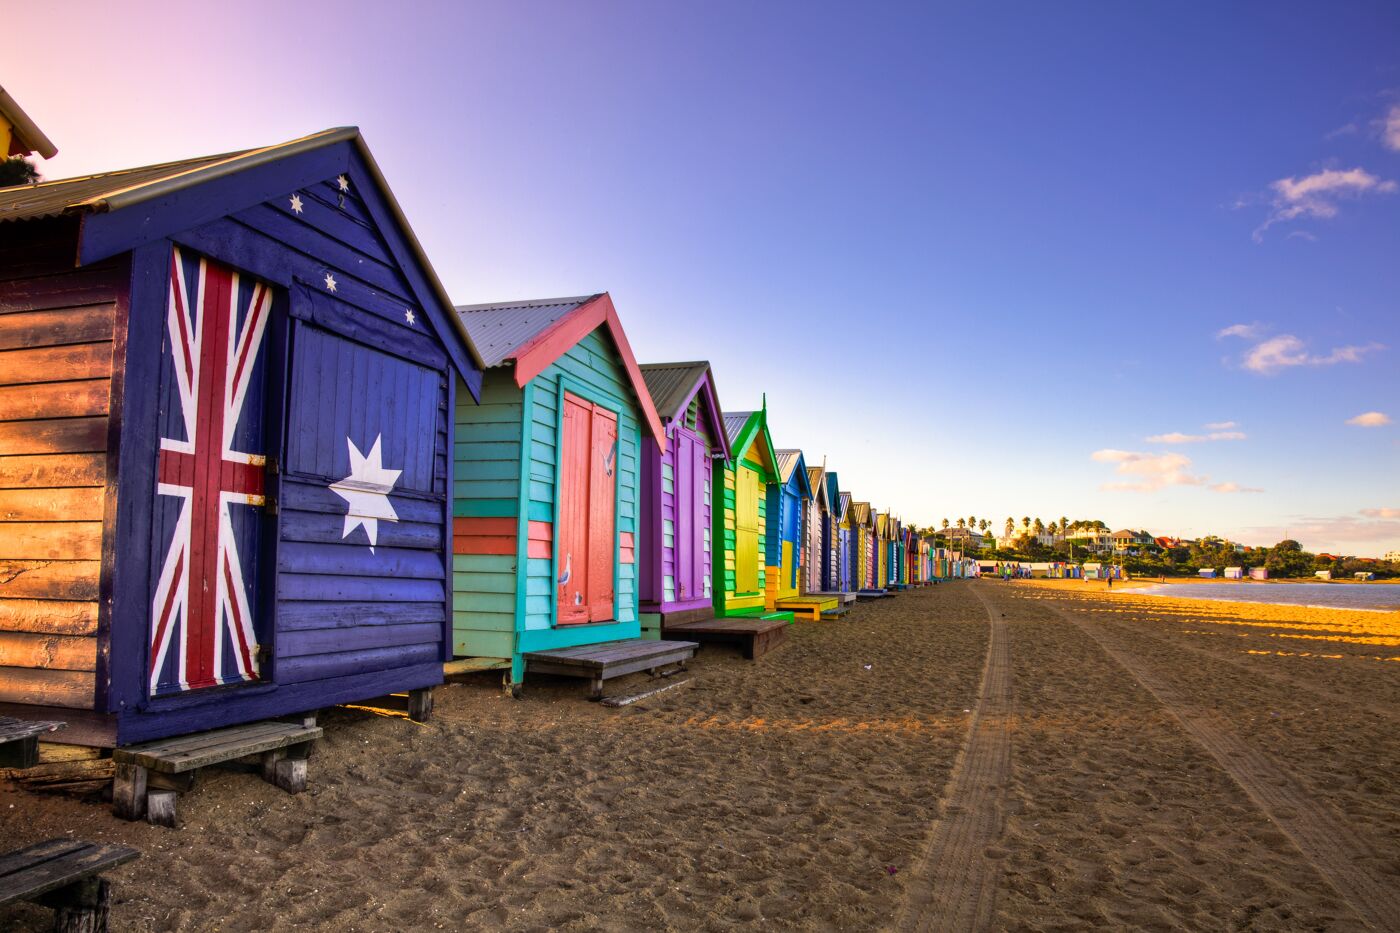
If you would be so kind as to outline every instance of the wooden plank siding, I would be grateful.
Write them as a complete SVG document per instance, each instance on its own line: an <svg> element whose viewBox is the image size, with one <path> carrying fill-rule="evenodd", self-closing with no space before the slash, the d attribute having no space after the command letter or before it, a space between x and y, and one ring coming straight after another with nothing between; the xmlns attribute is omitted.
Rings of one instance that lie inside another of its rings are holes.
<svg viewBox="0 0 1400 933"><path fill-rule="evenodd" d="M8 260L0 274L0 701L93 710L97 700L96 677L99 653L98 623L108 462L107 456L118 301L127 288L127 265L115 260L90 269L73 270L74 230L58 221L0 232L0 250Z"/></svg>

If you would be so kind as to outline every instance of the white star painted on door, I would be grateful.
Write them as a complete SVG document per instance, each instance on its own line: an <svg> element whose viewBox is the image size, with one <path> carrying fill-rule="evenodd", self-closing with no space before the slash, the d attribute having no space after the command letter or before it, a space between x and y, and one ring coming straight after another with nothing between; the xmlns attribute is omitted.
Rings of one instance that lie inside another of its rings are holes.
<svg viewBox="0 0 1400 933"><path fill-rule="evenodd" d="M331 274L327 273L325 276L325 287L331 292L335 292L337 287L336 279Z"/></svg>
<svg viewBox="0 0 1400 933"><path fill-rule="evenodd" d="M347 176L342 174L337 177L337 184L341 192L347 192L349 189L349 182Z"/></svg>
<svg viewBox="0 0 1400 933"><path fill-rule="evenodd" d="M378 521L397 522L397 514L388 496L403 471L383 468L381 449L382 436L377 436L367 455L361 453L352 440L347 437L351 471L349 476L328 487L347 502L347 512L344 522L342 538L346 537L358 527L364 527L372 554L377 543Z"/></svg>
<svg viewBox="0 0 1400 933"><path fill-rule="evenodd" d="M290 207L293 212L297 214L303 213L304 208L303 203L298 194L293 194L290 199Z"/></svg>
<svg viewBox="0 0 1400 933"><path fill-rule="evenodd" d="M408 324L411 326L415 323L415 315L412 309L405 309L405 318Z"/></svg>

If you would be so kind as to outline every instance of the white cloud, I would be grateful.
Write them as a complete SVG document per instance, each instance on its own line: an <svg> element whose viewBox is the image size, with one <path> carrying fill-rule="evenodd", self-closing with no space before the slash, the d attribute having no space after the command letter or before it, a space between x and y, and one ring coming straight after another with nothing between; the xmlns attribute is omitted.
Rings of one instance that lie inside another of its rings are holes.
<svg viewBox="0 0 1400 933"><path fill-rule="evenodd" d="M1347 420L1346 424L1353 426L1364 427L1379 427L1388 425L1392 423L1388 415L1378 411L1370 411L1356 416Z"/></svg>
<svg viewBox="0 0 1400 933"><path fill-rule="evenodd" d="M1209 423L1205 425L1205 429L1212 431L1226 431L1237 427L1237 423L1233 421Z"/></svg>
<svg viewBox="0 0 1400 933"><path fill-rule="evenodd" d="M1400 190L1400 186L1395 181L1383 179L1357 166L1351 169L1326 169L1300 178L1291 176L1270 183L1270 213L1263 223L1253 232L1255 242L1262 241L1264 232L1274 224L1292 221L1300 218L1329 219L1336 216L1339 210L1339 201L1368 194L1390 194Z"/></svg>
<svg viewBox="0 0 1400 933"><path fill-rule="evenodd" d="M1377 556L1389 548L1400 546L1400 509L1364 509L1355 514L1334 516L1299 516L1289 520L1289 524L1243 529L1246 536L1263 543L1271 543L1287 538L1298 540L1307 550L1340 553L1357 553L1363 556Z"/></svg>
<svg viewBox="0 0 1400 933"><path fill-rule="evenodd" d="M1381 121L1381 139L1386 148L1400 152L1400 104L1394 104Z"/></svg>
<svg viewBox="0 0 1400 933"><path fill-rule="evenodd" d="M1344 362L1351 363L1360 362L1365 354L1383 349L1383 345L1374 342L1363 346L1350 345L1336 348L1324 356L1309 353L1303 340L1291 334L1282 334L1263 341L1248 349L1241 360L1244 368L1257 373L1267 374L1280 369L1298 366L1325 366Z"/></svg>
<svg viewBox="0 0 1400 933"><path fill-rule="evenodd" d="M1172 444L1240 440L1246 439L1246 434L1239 431L1219 430L1204 434L1188 434L1177 432L1150 436L1145 439L1147 443L1157 443Z"/></svg>
<svg viewBox="0 0 1400 933"><path fill-rule="evenodd" d="M1360 514L1367 517L1385 519L1400 519L1400 508L1393 508L1384 507L1380 508L1361 509Z"/></svg>
<svg viewBox="0 0 1400 933"><path fill-rule="evenodd" d="M1318 237L1310 232L1302 230L1292 230L1287 235L1288 238L1301 239L1311 242L1318 242Z"/></svg>
<svg viewBox="0 0 1400 933"><path fill-rule="evenodd" d="M1237 324L1231 325L1215 333L1217 339L1228 337L1238 337L1246 339L1254 339L1262 334L1263 326L1258 322L1248 324Z"/></svg>
<svg viewBox="0 0 1400 933"><path fill-rule="evenodd" d="M1102 449L1091 454L1092 459L1099 462L1116 464L1114 472L1135 479L1130 481L1105 484L1101 487L1106 490L1149 492L1169 486L1201 486L1208 482L1206 478L1189 473L1192 461L1183 455L1175 453L1152 454L1111 449Z"/></svg>
<svg viewBox="0 0 1400 933"><path fill-rule="evenodd" d="M1242 486L1234 482L1225 482L1223 483L1215 484L1208 487L1214 492L1227 494L1236 493L1259 493L1264 491L1259 488Z"/></svg>

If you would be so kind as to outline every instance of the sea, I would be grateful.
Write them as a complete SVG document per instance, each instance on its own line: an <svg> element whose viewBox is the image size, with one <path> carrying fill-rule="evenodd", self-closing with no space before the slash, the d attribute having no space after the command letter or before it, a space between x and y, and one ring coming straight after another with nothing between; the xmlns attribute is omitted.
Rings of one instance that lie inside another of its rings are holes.
<svg viewBox="0 0 1400 933"><path fill-rule="evenodd" d="M1329 608L1380 611L1400 611L1400 584L1331 583L1270 583L1243 581L1238 582L1160 584L1131 590L1135 594L1140 594L1221 601L1250 602Z"/></svg>

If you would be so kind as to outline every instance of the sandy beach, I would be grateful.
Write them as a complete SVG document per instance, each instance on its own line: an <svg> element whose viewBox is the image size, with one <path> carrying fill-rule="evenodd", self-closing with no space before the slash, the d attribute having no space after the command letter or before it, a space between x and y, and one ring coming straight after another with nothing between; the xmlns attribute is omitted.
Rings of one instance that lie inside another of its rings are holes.
<svg viewBox="0 0 1400 933"><path fill-rule="evenodd" d="M809 930L940 929L953 916L987 929L1364 930L1400 927L1395 888L1400 886L1400 615L1169 599L1073 581L953 582L858 606L849 621L795 624L787 645L753 664L718 646L697 656L689 685L619 710L587 703L579 682L534 677L522 701L503 698L495 676L471 676L440 690L435 718L426 725L358 708L327 711L307 793L291 798L246 771L211 771L183 801L178 831L116 821L99 801L40 795L0 784L0 829L11 847L63 834L133 844L144 857L113 873L115 930L411 929L716 930L747 926ZM48 912L25 906L0 909L0 929L47 930ZM609 683L607 693L632 693L649 685L643 675Z"/></svg>

